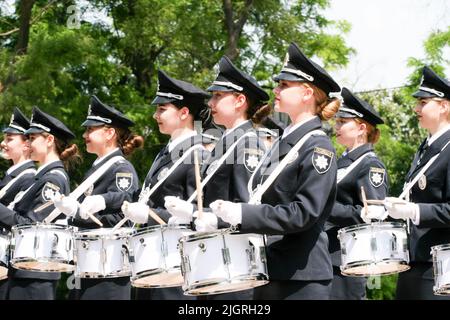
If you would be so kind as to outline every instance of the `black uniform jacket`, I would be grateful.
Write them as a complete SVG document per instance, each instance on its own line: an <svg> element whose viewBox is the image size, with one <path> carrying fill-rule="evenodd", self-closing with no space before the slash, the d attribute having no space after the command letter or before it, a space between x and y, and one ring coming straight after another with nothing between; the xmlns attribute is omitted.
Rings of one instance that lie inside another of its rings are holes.
<svg viewBox="0 0 450 320"><path fill-rule="evenodd" d="M324 228L325 221L330 214L336 198L336 175L337 169L334 149L329 138L324 135L314 135L309 137L293 159L286 167L263 195L260 205L243 204L241 231L268 234L268 244L267 249L269 277L273 280L332 280L332 268L330 256L328 250L328 238ZM321 120L316 117L300 126L283 139L275 142L263 164L256 174L253 181L253 187L265 180L268 175L306 133L321 128Z"/></svg>
<svg viewBox="0 0 450 320"><path fill-rule="evenodd" d="M164 204L165 196L175 196L186 201L191 196L196 189L194 158L194 152L192 152L164 181L153 193L150 197L147 203L166 223L171 216L165 209ZM175 146L171 152L168 151L168 146L162 149L155 159L148 173L143 186L148 190L158 183L159 180L163 179L168 171L183 155L189 149L195 145L202 144L203 140L201 135L196 135L187 138ZM199 165L209 156L209 152L205 148L197 149ZM157 224L153 219L149 218L148 225ZM135 202L139 198L135 196Z"/></svg>
<svg viewBox="0 0 450 320"><path fill-rule="evenodd" d="M420 212L420 221L419 225L410 224L410 257L411 261L431 261L430 250L431 246L450 243L450 146L447 146L441 153L434 163L427 169L423 175L410 191L410 201L419 204ZM443 147L450 139L450 130L442 135L427 148L418 165L418 153L416 155L411 168L407 176L406 181L411 181L434 155L438 154Z"/></svg>
<svg viewBox="0 0 450 320"><path fill-rule="evenodd" d="M361 193L361 188L363 186L367 199L385 199L388 193L388 179L384 165L373 152L373 146L370 144L365 144L355 149L338 159L337 163L339 172L346 169L361 157L367 154L337 185L337 194L336 201L331 214L326 224L326 228L330 243L329 248L334 266L340 266L341 261L340 252L340 243L337 237L338 230L345 227L364 223L360 216L360 212L363 205Z"/></svg>
<svg viewBox="0 0 450 320"><path fill-rule="evenodd" d="M30 172L23 175L18 179L10 186L5 194L0 201L0 202L6 206L10 204L14 199L17 194L21 191L24 191L33 184L34 180L34 173ZM6 174L4 178L0 181L0 190L8 184L12 180L24 171L28 169L36 169L34 162L30 160L24 162L18 167L8 174Z"/></svg>
<svg viewBox="0 0 450 320"><path fill-rule="evenodd" d="M14 210L10 210L5 206L0 203L0 221L2 225L9 229L16 224L26 224L43 221L54 209L53 204L37 212L35 211L52 199L55 192L68 195L70 190L69 183L69 178L61 161L55 161L48 165L36 174L32 186L26 192L21 200L14 205ZM33 272L9 268L9 275L20 278L47 279L54 280L59 279L60 273Z"/></svg>
<svg viewBox="0 0 450 320"><path fill-rule="evenodd" d="M242 139L233 151L219 168L211 179L205 186L203 190L204 200L204 206L206 207L214 201L220 199L235 202L247 202L249 199L249 194L247 186L249 180L266 150L263 142L256 136L249 136ZM210 173L215 166L217 162L238 139L248 132L252 132L256 133L251 121L246 121L237 127L231 132L223 136L217 143L212 152L210 157L202 168L202 174L204 178Z"/></svg>
<svg viewBox="0 0 450 320"><path fill-rule="evenodd" d="M124 217L121 212L121 208L123 201L132 201L133 194L139 187L139 183L137 174L132 164L128 160L124 159L113 164L82 196L77 199L81 204L86 196L95 195L101 195L105 200L106 208L94 214L103 224L104 228L112 227L120 221ZM117 156L123 156L122 150L116 150L107 156L89 170L85 175L84 180L86 179L111 158ZM99 227L95 222L90 219L84 220L77 215L72 222L75 226L85 229L94 229Z"/></svg>

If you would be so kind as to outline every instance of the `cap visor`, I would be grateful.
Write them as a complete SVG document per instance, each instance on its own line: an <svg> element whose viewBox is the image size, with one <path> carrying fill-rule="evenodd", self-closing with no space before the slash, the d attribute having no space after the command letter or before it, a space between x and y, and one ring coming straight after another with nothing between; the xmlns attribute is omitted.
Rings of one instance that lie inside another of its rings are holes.
<svg viewBox="0 0 450 320"><path fill-rule="evenodd" d="M28 129L25 133L27 135L35 133L38 133L47 132L42 129L34 127L32 127Z"/></svg>
<svg viewBox="0 0 450 320"><path fill-rule="evenodd" d="M347 112L343 111L339 111L335 114L335 118L357 118L357 115Z"/></svg>
<svg viewBox="0 0 450 320"><path fill-rule="evenodd" d="M4 133L15 134L20 134L25 135L25 133L24 132L10 127L7 127L1 131Z"/></svg>
<svg viewBox="0 0 450 320"><path fill-rule="evenodd" d="M81 126L86 127L92 127L105 125L106 123L99 121L88 119L89 120L85 120L81 125Z"/></svg>
<svg viewBox="0 0 450 320"><path fill-rule="evenodd" d="M163 104L172 103L176 101L181 101L173 98L171 98L158 96L157 95L151 103L153 105L158 105Z"/></svg>
<svg viewBox="0 0 450 320"><path fill-rule="evenodd" d="M217 91L229 92L236 91L233 89L228 87L216 85L210 85L212 86L208 87L206 91L210 92Z"/></svg>
<svg viewBox="0 0 450 320"><path fill-rule="evenodd" d="M429 92L424 91L420 90L419 90L412 94L413 97L418 98L430 98L437 97L436 95Z"/></svg>
<svg viewBox="0 0 450 320"><path fill-rule="evenodd" d="M305 79L293 74L289 73L287 73L283 72L273 77L273 80L278 82L278 81L282 80L291 81L306 81Z"/></svg>

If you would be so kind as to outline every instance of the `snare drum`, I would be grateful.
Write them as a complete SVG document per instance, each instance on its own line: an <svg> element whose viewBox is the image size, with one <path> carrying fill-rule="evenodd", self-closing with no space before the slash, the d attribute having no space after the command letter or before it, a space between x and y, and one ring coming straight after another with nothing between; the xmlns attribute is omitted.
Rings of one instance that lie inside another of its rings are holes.
<svg viewBox="0 0 450 320"><path fill-rule="evenodd" d="M409 264L409 254L407 240L407 234L405 224L396 222L376 222L369 224L363 224L347 227L339 230L338 235L341 245L341 254L342 262L340 267L342 274L350 276L360 276L383 275L399 273L410 269Z"/></svg>
<svg viewBox="0 0 450 320"><path fill-rule="evenodd" d="M46 272L70 272L74 270L73 247L73 239L74 227L70 226L53 224L46 224L38 222L38 223L14 226L12 227L11 252L11 265L17 269Z"/></svg>
<svg viewBox="0 0 450 320"><path fill-rule="evenodd" d="M128 247L128 237L133 233L133 228L122 228L112 232L112 228L102 228L98 229L85 230L75 233L75 277L80 278L112 278L129 276L131 274L129 262Z"/></svg>
<svg viewBox="0 0 450 320"><path fill-rule="evenodd" d="M0 232L0 280L7 278L8 270L9 255L10 239L10 235L6 232Z"/></svg>
<svg viewBox="0 0 450 320"><path fill-rule="evenodd" d="M227 230L217 232L201 233L187 236L180 239L180 251L182 259L182 271L184 278L183 290L185 295L198 295L217 294L244 290L263 285L268 283L268 276L265 249L265 241L264 236L255 234L243 234L231 233Z"/></svg>
<svg viewBox="0 0 450 320"><path fill-rule="evenodd" d="M152 226L138 230L135 234L130 237L130 260L132 273L131 282L134 287L148 288L153 287L174 287L183 285L183 278L180 267L181 259L178 244L179 238L194 233L190 230L188 225L164 225L162 226Z"/></svg>
<svg viewBox="0 0 450 320"><path fill-rule="evenodd" d="M444 244L440 245L431 247L431 253L433 260L433 265L435 284L433 290L435 295L450 295L450 244Z"/></svg>

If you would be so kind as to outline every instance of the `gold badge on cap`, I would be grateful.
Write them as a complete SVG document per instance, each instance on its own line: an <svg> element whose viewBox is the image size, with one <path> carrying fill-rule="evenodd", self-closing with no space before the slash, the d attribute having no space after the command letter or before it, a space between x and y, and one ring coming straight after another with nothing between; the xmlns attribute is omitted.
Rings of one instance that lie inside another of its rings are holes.
<svg viewBox="0 0 450 320"><path fill-rule="evenodd" d="M10 121L10 125L13 124L14 120L14 114L12 114L11 117Z"/></svg>
<svg viewBox="0 0 450 320"><path fill-rule="evenodd" d="M427 176L423 175L419 178L418 183L418 185L420 190L424 190L426 188L427 182L426 177Z"/></svg>

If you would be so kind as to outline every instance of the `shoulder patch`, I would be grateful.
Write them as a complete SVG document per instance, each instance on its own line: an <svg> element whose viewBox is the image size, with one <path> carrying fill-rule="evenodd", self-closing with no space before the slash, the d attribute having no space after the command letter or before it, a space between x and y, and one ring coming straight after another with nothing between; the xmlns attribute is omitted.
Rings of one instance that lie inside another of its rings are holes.
<svg viewBox="0 0 450 320"><path fill-rule="evenodd" d="M312 157L312 163L314 167L319 174L323 174L327 172L330 169L331 165L334 155L334 153L326 149L315 147L314 150Z"/></svg>
<svg viewBox="0 0 450 320"><path fill-rule="evenodd" d="M377 188L381 186L383 184L385 177L385 169L376 167L370 167L369 176L370 183L375 187Z"/></svg>
<svg viewBox="0 0 450 320"><path fill-rule="evenodd" d="M116 173L116 184L117 188L121 191L127 191L131 188L133 181L133 177L132 173L124 173L118 172L120 173Z"/></svg>
<svg viewBox="0 0 450 320"><path fill-rule="evenodd" d="M244 152L244 157L243 162L245 167L249 172L253 172L256 168L264 153L261 150L257 149L245 149Z"/></svg>
<svg viewBox="0 0 450 320"><path fill-rule="evenodd" d="M58 192L60 191L60 187L50 182L47 182L44 186L41 194L43 199L47 202L47 201L51 201L54 197L56 192Z"/></svg>

